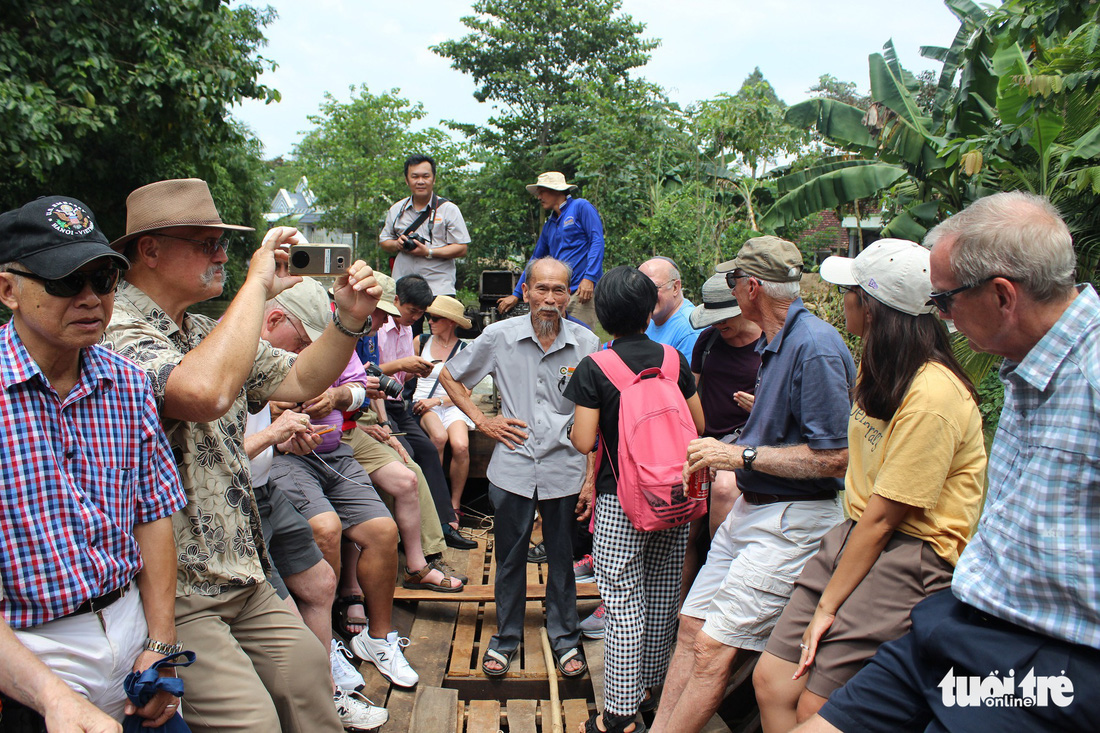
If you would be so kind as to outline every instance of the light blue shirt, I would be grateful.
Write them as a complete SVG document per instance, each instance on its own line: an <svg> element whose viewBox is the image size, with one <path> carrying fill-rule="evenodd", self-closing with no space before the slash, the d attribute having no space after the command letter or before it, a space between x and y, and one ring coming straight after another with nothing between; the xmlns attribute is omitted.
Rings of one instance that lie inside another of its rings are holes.
<svg viewBox="0 0 1100 733"><path fill-rule="evenodd" d="M1086 285L1057 322L1019 364L1006 360L999 373L1005 385L1005 401L989 462L987 500L974 537L961 556L953 578L952 590L959 600L1006 621L1070 642L1100 649L1100 300L1091 285Z"/></svg>
<svg viewBox="0 0 1100 733"><path fill-rule="evenodd" d="M651 340L672 346L682 353L689 364L697 338L701 331L692 328L689 319L689 314L694 307L686 301L659 327L651 319L645 333Z"/></svg>

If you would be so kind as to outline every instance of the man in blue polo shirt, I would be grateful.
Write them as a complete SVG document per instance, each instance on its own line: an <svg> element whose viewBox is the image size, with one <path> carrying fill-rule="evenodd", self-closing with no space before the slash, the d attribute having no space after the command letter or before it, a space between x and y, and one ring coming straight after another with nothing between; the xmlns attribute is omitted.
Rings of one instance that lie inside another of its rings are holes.
<svg viewBox="0 0 1100 733"><path fill-rule="evenodd" d="M699 731L719 706L734 663L762 650L807 560L817 551L821 537L844 519L837 497L847 465L847 429L851 388L857 375L852 357L836 329L808 312L798 294L803 262L797 247L770 235L747 240L735 259L718 265L746 317L765 332L757 347L762 359L753 408L737 443L732 445L707 437L689 443L685 474L704 468L735 471L741 495L714 537L706 564L698 573L681 611L677 646L668 674L653 731Z"/></svg>
<svg viewBox="0 0 1100 733"><path fill-rule="evenodd" d="M682 353L690 363L695 344L701 331L694 328L691 324L689 318L694 306L684 298L680 272L674 261L665 257L656 257L642 263L638 269L653 281L658 290L658 302L652 314L650 322L646 330L646 335L654 341L672 346Z"/></svg>
<svg viewBox="0 0 1100 733"><path fill-rule="evenodd" d="M547 172L540 175L535 184L526 185L527 191L537 197L544 210L552 211L544 225L529 264L538 259L549 256L567 263L572 270L569 288L571 296L567 309L568 313L591 327L597 323L592 298L595 285L602 276L604 241L602 222L594 206L585 199L573 198L569 193L578 186L567 183L561 172ZM498 300L498 311L505 313L513 308L519 301L526 275L526 270L512 294Z"/></svg>

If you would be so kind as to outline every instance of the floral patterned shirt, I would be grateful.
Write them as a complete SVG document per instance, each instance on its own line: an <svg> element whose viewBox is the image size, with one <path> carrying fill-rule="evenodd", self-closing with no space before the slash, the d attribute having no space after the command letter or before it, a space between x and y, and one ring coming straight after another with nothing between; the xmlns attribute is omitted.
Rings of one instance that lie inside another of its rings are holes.
<svg viewBox="0 0 1100 733"><path fill-rule="evenodd" d="M232 586L246 586L264 581L267 560L251 483L249 463L243 447L247 413L260 410L288 373L296 357L260 340L253 369L229 411L216 421L201 423L162 419L164 430L169 439L188 500L186 506L172 517L178 557L177 595L217 595ZM160 409L170 374L188 352L196 347L216 327L216 321L198 314L185 314L183 330L144 292L124 280L117 291L113 316L104 337L105 345L136 362L149 376Z"/></svg>

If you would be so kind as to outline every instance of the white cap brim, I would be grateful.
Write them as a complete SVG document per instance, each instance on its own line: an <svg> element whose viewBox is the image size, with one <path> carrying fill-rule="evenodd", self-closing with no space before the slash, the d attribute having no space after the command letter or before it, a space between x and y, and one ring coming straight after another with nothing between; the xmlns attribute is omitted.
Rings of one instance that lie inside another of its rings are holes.
<svg viewBox="0 0 1100 733"><path fill-rule="evenodd" d="M839 256L829 256L820 264L819 274L822 279L832 284L847 286L855 286L859 284L853 272L853 259Z"/></svg>

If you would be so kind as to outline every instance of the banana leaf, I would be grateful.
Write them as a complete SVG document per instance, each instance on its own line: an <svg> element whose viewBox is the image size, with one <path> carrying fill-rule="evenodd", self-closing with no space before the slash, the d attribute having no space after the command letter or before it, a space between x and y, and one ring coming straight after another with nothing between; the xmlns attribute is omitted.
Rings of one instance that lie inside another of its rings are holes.
<svg viewBox="0 0 1100 733"><path fill-rule="evenodd" d="M939 211L939 204L936 200L911 205L894 217L882 231L882 236L903 239L920 243L930 227L936 223Z"/></svg>
<svg viewBox="0 0 1100 733"><path fill-rule="evenodd" d="M869 165L849 167L831 171L815 177L794 189L777 201L759 220L760 226L771 229L828 209L835 209L840 205L870 196L890 186L907 175L905 168L883 163L873 163Z"/></svg>
<svg viewBox="0 0 1100 733"><path fill-rule="evenodd" d="M821 135L842 147L855 147L871 153L878 145L862 121L865 113L862 109L832 99L816 98L790 106L785 115L785 120L788 124L805 129L815 127Z"/></svg>

